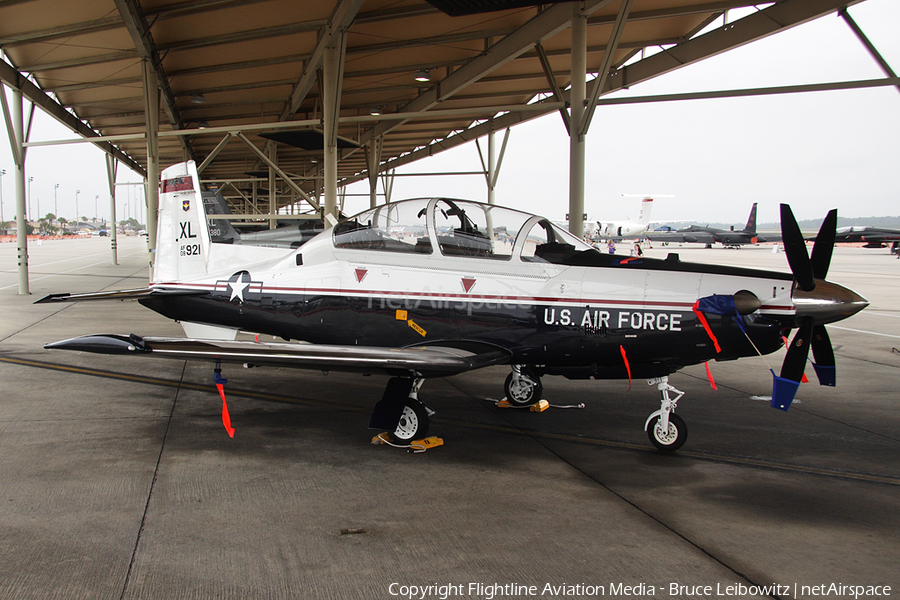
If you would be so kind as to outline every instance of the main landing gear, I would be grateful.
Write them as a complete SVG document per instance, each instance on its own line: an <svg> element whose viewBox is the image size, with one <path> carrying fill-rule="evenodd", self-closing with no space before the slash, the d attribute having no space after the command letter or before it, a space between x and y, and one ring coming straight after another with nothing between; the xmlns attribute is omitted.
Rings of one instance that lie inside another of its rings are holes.
<svg viewBox="0 0 900 600"><path fill-rule="evenodd" d="M656 384L658 389L661 393L661 408L650 415L645 424L645 429L652 444L658 449L664 451L675 451L685 443L687 436L687 429L686 424L682 418L674 413L678 401L685 393L668 384L668 377L659 377L648 381L650 385ZM669 395L670 391L678 395L673 398Z"/></svg>
<svg viewBox="0 0 900 600"><path fill-rule="evenodd" d="M436 413L418 399L418 391L424 382L423 378L401 377L394 377L389 381L381 401L376 404L370 420L369 428L379 430L391 432L394 439L400 442L406 442L425 437L429 429L430 417Z"/></svg>
<svg viewBox="0 0 900 600"><path fill-rule="evenodd" d="M512 365L512 371L507 377L504 386L506 398L513 406L528 406L540 401L542 394L542 385L539 377L533 374L529 369L525 368L521 365Z"/></svg>
<svg viewBox="0 0 900 600"><path fill-rule="evenodd" d="M685 421L674 413L678 401L685 393L668 384L668 376L648 380L649 385L656 385L661 394L661 408L651 414L644 425L652 444L661 451L675 451L683 445L687 438L687 429ZM542 385L539 377L530 369L523 365L512 365L512 372L507 376L504 387L507 402L515 406L528 406L540 401L542 393Z"/></svg>

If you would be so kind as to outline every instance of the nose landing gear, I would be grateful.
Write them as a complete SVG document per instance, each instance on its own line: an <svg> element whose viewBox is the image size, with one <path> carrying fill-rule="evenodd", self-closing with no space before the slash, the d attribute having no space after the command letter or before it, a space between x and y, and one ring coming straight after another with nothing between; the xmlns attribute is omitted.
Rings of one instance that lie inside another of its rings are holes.
<svg viewBox="0 0 900 600"><path fill-rule="evenodd" d="M647 380L650 385L656 385L661 394L661 408L650 415L645 424L645 429L652 444L658 449L664 451L675 451L683 445L687 438L687 429L685 421L679 416L674 413L678 401L685 393L668 384L668 376ZM670 391L678 395L673 398L669 395Z"/></svg>

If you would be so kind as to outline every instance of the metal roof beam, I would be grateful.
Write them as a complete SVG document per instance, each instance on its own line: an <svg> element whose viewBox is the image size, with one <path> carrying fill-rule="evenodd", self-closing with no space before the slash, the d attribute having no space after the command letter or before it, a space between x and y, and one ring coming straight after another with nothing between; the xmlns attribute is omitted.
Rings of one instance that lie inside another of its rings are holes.
<svg viewBox="0 0 900 600"><path fill-rule="evenodd" d="M427 110L532 48L535 44L569 27L572 17L572 7L568 2L553 5L528 21L513 33L500 40L487 51L465 64L404 107L402 112L418 112ZM364 144L374 137L380 136L397 127L399 123L382 123L362 135L359 143ZM583 14L591 14L613 0L592 0L584 3Z"/></svg>
<svg viewBox="0 0 900 600"><path fill-rule="evenodd" d="M183 128L180 114L160 57L152 37L149 27L137 0L114 0L120 15L134 43L135 48L142 59L148 60L157 77L163 107L172 127L179 129ZM183 148L192 160L196 160L190 144L186 138L180 138Z"/></svg>
<svg viewBox="0 0 900 600"><path fill-rule="evenodd" d="M286 107L279 120L284 121L293 118L312 87L316 80L316 70L320 67L326 48L334 43L335 36L341 35L349 28L365 0L340 0L331 14L323 32L305 66L304 71L293 90Z"/></svg>
<svg viewBox="0 0 900 600"><path fill-rule="evenodd" d="M74 132L81 135L89 141L96 144L103 151L110 154L136 172L144 176L145 172L144 168L132 158L108 142L90 139L100 137L98 133L63 107L5 61L0 61L0 81L13 88L20 89L24 97L41 108L51 116Z"/></svg>
<svg viewBox="0 0 900 600"><path fill-rule="evenodd" d="M813 2L806 0L784 0L713 31L684 42L645 59L622 68L610 75L601 95L631 86L685 66L749 43L834 12L843 7L861 2L863 0L820 0Z"/></svg>
<svg viewBox="0 0 900 600"><path fill-rule="evenodd" d="M845 21L870 54L875 60L888 77L897 77L894 71L857 24L848 13L846 7L839 10L839 14Z"/></svg>

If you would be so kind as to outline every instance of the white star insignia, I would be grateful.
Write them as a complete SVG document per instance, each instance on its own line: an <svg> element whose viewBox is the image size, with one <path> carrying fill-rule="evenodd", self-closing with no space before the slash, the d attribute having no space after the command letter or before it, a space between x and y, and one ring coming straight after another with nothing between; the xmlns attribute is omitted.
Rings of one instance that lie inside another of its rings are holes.
<svg viewBox="0 0 900 600"><path fill-rule="evenodd" d="M232 291L230 301L235 299L236 296L242 304L244 302L243 293L246 289L249 286L250 282L237 281L233 281L228 284Z"/></svg>

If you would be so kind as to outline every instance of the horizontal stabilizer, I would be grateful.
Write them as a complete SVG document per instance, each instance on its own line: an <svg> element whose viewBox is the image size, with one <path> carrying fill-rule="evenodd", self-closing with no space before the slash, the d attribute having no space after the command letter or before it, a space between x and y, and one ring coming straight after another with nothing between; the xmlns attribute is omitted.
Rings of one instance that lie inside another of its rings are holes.
<svg viewBox="0 0 900 600"><path fill-rule="evenodd" d="M272 366L368 373L408 374L413 372L425 377L450 375L509 361L510 354L501 348L478 353L456 348L440 347L385 348L377 347L208 340L181 338L161 338L100 334L80 337L49 344L44 348L70 350L109 354L145 353L161 357L180 359L199 359L264 366Z"/></svg>
<svg viewBox="0 0 900 600"><path fill-rule="evenodd" d="M77 301L104 300L135 300L163 295L198 295L208 293L203 291L185 290L172 291L170 290L161 290L153 288L143 288L139 289L83 293L79 294L61 293L50 294L34 302L34 304L47 303Z"/></svg>

